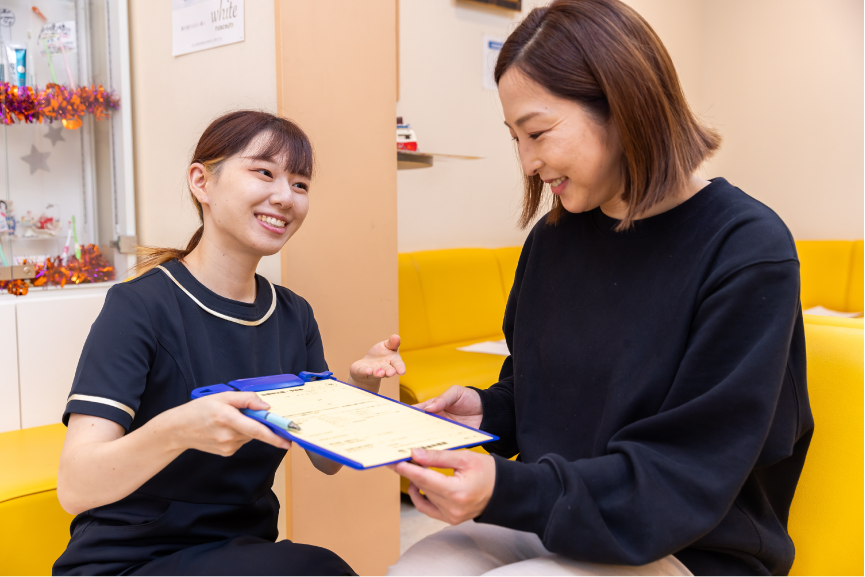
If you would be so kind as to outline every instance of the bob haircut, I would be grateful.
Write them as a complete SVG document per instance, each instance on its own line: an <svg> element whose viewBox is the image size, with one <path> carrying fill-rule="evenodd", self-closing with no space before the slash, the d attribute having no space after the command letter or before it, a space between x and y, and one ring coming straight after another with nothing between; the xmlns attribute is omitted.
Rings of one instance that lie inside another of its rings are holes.
<svg viewBox="0 0 865 577"><path fill-rule="evenodd" d="M618 0L555 0L549 6L533 9L507 39L502 48L495 69L496 84L513 66L552 94L579 103L600 123L610 122L619 133L622 147L621 172L624 185L623 199L628 205L627 213L616 230L630 229L636 217L685 185L694 171L719 148L721 139L718 133L702 124L688 106L671 59L661 41L646 21L634 10ZM525 229L537 213L544 196L544 184L539 175L524 175L525 191L519 225ZM555 196L546 223L554 224L566 213L560 199Z"/></svg>

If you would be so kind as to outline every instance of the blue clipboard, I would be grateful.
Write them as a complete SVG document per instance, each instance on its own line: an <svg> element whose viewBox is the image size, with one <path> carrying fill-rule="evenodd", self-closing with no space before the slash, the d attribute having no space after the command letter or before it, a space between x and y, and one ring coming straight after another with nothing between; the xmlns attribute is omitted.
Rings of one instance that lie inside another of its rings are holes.
<svg viewBox="0 0 865 577"><path fill-rule="evenodd" d="M446 449L453 450L467 448L499 440L499 437L424 411L382 395L377 394L334 378L332 372L313 373L304 371L298 375L288 374L235 380L228 383L196 388L191 392L191 399L197 399L209 395L227 392L258 392L302 386L308 382L327 379L336 381L371 395L408 407L431 417L441 419L450 423L488 436L487 440ZM390 462L369 466L364 466L358 462L339 455L303 439L298 438L288 431L254 415L244 415L265 425L279 436L292 441L307 450L354 469L359 470L371 469L399 462L412 460L410 456Z"/></svg>

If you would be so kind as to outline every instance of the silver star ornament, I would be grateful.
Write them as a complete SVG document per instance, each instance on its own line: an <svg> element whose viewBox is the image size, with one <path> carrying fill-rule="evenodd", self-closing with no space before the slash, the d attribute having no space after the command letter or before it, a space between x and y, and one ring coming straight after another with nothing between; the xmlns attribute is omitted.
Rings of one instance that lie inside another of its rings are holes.
<svg viewBox="0 0 865 577"><path fill-rule="evenodd" d="M62 134L63 130L60 126L56 126L50 123L47 128L48 128L48 133L43 136L48 139L52 142L52 148L60 141L66 142Z"/></svg>
<svg viewBox="0 0 865 577"><path fill-rule="evenodd" d="M30 175L34 174L38 170L43 170L47 172L51 172L47 164L47 159L50 153L46 152L41 152L36 149L35 145L31 145L31 150L29 155L26 155L20 158L30 165Z"/></svg>

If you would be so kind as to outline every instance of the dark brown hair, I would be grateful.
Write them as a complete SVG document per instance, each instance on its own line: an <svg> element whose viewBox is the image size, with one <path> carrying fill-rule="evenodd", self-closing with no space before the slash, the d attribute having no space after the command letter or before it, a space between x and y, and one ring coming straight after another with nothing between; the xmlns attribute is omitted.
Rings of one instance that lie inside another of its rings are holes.
<svg viewBox="0 0 865 577"><path fill-rule="evenodd" d="M682 187L701 163L720 147L720 135L700 122L688 106L671 59L660 39L646 21L634 10L618 0L556 0L548 6L533 9L503 44L495 69L496 84L508 69L515 67L552 94L578 102L601 123L609 121L619 133L623 152L621 171L624 184L623 198L628 204L627 214L617 228L621 230L630 227L635 217ZM539 175L524 175L525 187L520 226L526 227L537 213L544 196L544 184ZM555 224L565 211L560 199L555 196L547 223Z"/></svg>
<svg viewBox="0 0 865 577"><path fill-rule="evenodd" d="M285 163L284 167L287 172L312 178L314 166L313 149L308 137L299 126L287 119L263 111L241 110L223 115L212 121L200 137L190 164L200 163L216 178L222 165L229 158L246 150L259 135L266 135L256 150L250 151L255 159L277 160ZM137 274L141 274L158 265L176 258L181 260L190 253L201 240L204 230L202 206L190 191L190 195L199 217L201 224L184 249L165 248L144 246L137 248L138 262L132 270Z"/></svg>

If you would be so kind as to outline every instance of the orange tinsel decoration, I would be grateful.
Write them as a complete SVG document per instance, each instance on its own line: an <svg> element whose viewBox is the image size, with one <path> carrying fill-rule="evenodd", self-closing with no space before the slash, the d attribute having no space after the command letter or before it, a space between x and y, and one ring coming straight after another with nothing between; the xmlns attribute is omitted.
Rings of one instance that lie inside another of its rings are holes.
<svg viewBox="0 0 865 577"><path fill-rule="evenodd" d="M73 129L82 126L82 117L86 114L91 114L98 120L107 118L110 112L119 108L119 100L102 86L82 86L75 89L50 82L43 90L28 86L18 86L5 82L0 82L0 123L10 124L14 122L35 123L61 121L66 128Z"/></svg>
<svg viewBox="0 0 865 577"><path fill-rule="evenodd" d="M59 256L47 259L43 264L37 264L35 278L31 281L33 286L37 287L46 286L56 286L63 287L67 284L97 283L114 280L115 276L114 268L101 253L96 244L81 246L81 261L73 256L68 259L65 266ZM19 280L0 281L0 290L5 290L11 294L22 296L27 294L28 288L26 281Z"/></svg>

